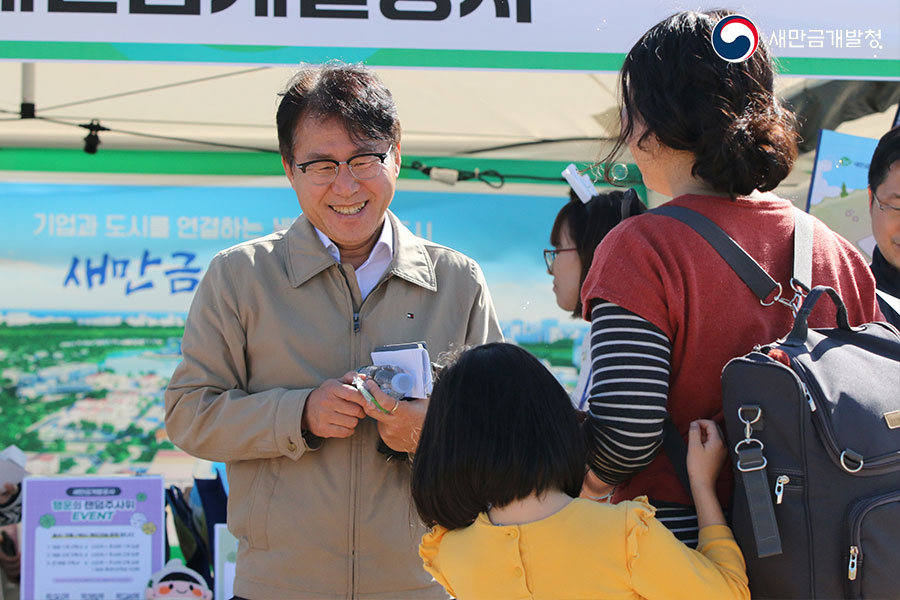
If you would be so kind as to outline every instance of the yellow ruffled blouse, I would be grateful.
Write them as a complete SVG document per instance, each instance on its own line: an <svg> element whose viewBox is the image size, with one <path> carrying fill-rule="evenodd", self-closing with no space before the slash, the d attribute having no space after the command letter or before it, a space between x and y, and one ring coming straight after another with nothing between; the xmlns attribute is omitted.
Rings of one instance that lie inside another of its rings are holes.
<svg viewBox="0 0 900 600"><path fill-rule="evenodd" d="M710 526L700 529L698 551L685 546L654 517L655 509L642 497L612 506L576 498L560 511L542 520L521 525L495 526L483 512L469 527L451 531L438 526L423 537L419 551L426 569L452 596L462 599L635 599L639 598L677 600L749 598L744 559L727 526Z"/></svg>

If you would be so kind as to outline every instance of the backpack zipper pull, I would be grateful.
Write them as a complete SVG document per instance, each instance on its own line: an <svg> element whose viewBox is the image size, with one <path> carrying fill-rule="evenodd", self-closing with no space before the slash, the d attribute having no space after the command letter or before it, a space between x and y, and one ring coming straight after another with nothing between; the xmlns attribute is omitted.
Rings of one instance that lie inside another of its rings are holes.
<svg viewBox="0 0 900 600"><path fill-rule="evenodd" d="M850 545L850 555L848 567L848 579L851 581L855 581L857 574L857 558L859 553L857 545Z"/></svg>
<svg viewBox="0 0 900 600"><path fill-rule="evenodd" d="M810 408L811 412L816 412L817 409L813 399L809 391L804 384L803 389L807 401Z"/></svg>
<svg viewBox="0 0 900 600"><path fill-rule="evenodd" d="M785 484L789 483L790 479L787 475L781 475L777 477L775 486L774 491L776 498L776 504L781 504L783 499L784 487Z"/></svg>

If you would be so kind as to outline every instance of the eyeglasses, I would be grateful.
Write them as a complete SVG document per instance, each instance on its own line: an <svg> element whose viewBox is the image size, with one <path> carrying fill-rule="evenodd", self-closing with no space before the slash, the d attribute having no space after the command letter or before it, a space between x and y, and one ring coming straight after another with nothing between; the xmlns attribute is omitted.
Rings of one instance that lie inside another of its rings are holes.
<svg viewBox="0 0 900 600"><path fill-rule="evenodd" d="M876 195L874 190L872 190L872 196L879 209L884 213L886 218L900 218L900 207L894 206L884 203L878 199Z"/></svg>
<svg viewBox="0 0 900 600"><path fill-rule="evenodd" d="M330 159L319 159L302 163L295 163L296 167L307 177L312 184L319 185L327 185L332 183L337 177L340 165L346 164L352 176L358 180L367 180L375 178L381 171L381 167L392 150L392 144L385 153L372 152L355 155L344 161L338 161Z"/></svg>
<svg viewBox="0 0 900 600"><path fill-rule="evenodd" d="M553 266L557 257L560 252L577 251L577 248L562 248L558 249L547 249L543 250L543 254L544 258L547 268L548 273L552 274L553 270Z"/></svg>

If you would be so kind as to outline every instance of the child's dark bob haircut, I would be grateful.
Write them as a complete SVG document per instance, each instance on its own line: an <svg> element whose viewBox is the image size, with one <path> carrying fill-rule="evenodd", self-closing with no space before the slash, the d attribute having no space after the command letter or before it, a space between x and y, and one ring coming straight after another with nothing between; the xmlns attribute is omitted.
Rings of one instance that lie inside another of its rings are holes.
<svg viewBox="0 0 900 600"><path fill-rule="evenodd" d="M427 526L440 525L450 530L469 526L480 512L485 512L492 506L501 507L532 494L558 489L575 498L580 493L586 469L586 452L576 412L566 392L547 369L527 351L511 344L492 343L470 349L462 354L457 362L445 368L435 384L412 467L412 495L419 515Z"/></svg>

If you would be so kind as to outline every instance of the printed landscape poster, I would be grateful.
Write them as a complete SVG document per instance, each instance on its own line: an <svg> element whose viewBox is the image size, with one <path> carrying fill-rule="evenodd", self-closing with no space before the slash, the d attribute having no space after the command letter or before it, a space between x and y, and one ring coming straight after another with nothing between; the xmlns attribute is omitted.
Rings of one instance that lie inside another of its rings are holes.
<svg viewBox="0 0 900 600"><path fill-rule="evenodd" d="M176 473L190 473L192 461L173 447L164 430L163 390L180 358L180 340L193 293L211 258L221 249L288 227L300 211L292 189L283 187L168 187L164 186L0 183L4 219L0 223L0 282L0 412L0 448L14 443L28 453L28 471L34 474L114 474L157 473L166 475L169 483L179 483ZM540 251L549 245L549 232L558 209L568 200L568 189L559 185L559 195L510 195L478 192L398 191L391 208L414 232L474 257L484 270L507 340L523 345L545 360L564 384L572 387L577 379L578 351L588 325L557 308Z"/></svg>
<svg viewBox="0 0 900 600"><path fill-rule="evenodd" d="M852 243L871 260L875 245L871 229L868 194L868 171L878 140L822 129L817 150L807 206L807 210Z"/></svg>

